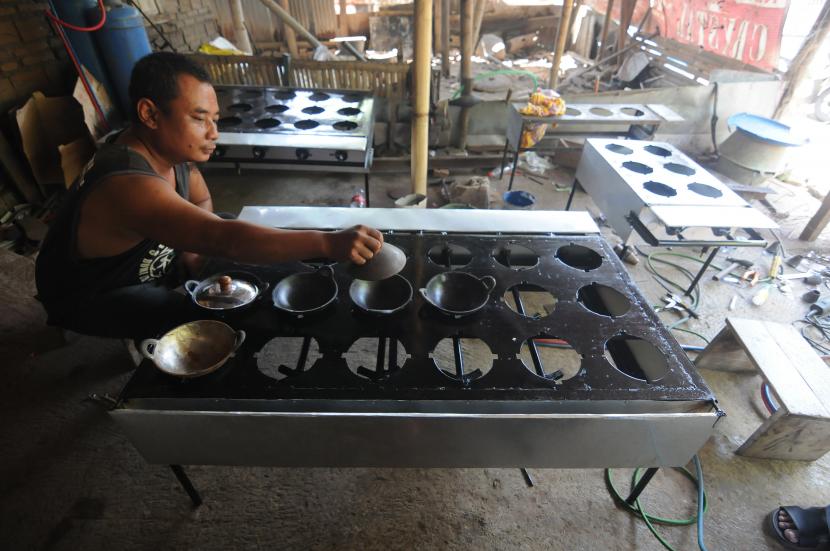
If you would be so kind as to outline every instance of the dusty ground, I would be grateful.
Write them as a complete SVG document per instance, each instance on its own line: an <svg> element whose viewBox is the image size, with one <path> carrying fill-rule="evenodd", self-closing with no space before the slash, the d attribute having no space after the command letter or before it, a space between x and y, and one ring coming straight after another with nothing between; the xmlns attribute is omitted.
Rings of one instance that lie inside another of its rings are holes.
<svg viewBox="0 0 830 551"><path fill-rule="evenodd" d="M191 467L187 470L206 502L195 512L168 468L146 464L101 408L83 400L90 392L116 394L131 373L131 363L119 342L83 337L54 349L55 333L42 330L42 316L32 299L32 264L25 259L4 256L0 278L10 297L3 327L4 376L0 394L0 540L5 549L517 549L620 550L661 548L642 523L613 505L600 470L530 470L536 485L528 489L518 469L294 469ZM708 549L778 549L761 531L766 514L779 504L823 505L830 501L830 458L808 463L746 459L733 453L764 417L757 376L702 372L728 414L701 453L710 508L705 520ZM360 178L295 174L242 174L211 170L206 174L219 210L236 211L245 204L347 204ZM695 510L693 486L675 471L661 471L643 496L646 509L668 516L687 517ZM797 298L805 288L798 282L790 296L775 292L762 308L754 307L742 296L733 315L789 322L803 316L806 308ZM690 327L710 338L720 329L734 289L705 278L700 311L704 318ZM534 192L542 209L561 209L568 194L518 176L516 187ZM374 177L372 199L374 206L392 206L385 192L406 190L408 177ZM660 529L677 549L696 549L693 527ZM657 303L662 293L641 264L628 269L647 297ZM617 485L626 486L632 470L614 472ZM597 211L584 195L577 194L576 207ZM758 251L745 251L765 266L770 261ZM702 344L695 336L678 334L680 342ZM789 251L805 247L787 239ZM804 200L791 188L794 205ZM569 174L561 172L558 181L568 184ZM494 191L506 187L506 182L494 182ZM676 321L675 314L665 313L666 322Z"/></svg>

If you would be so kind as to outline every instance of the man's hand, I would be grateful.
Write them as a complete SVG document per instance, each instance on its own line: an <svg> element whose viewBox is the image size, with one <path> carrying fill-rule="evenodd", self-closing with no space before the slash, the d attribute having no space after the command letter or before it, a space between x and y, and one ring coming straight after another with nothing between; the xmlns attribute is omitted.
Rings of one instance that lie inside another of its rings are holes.
<svg viewBox="0 0 830 551"><path fill-rule="evenodd" d="M348 229L324 234L325 256L334 260L340 261L349 260L359 265L365 264L370 259L381 249L383 242L383 236L378 230L362 225L358 225Z"/></svg>

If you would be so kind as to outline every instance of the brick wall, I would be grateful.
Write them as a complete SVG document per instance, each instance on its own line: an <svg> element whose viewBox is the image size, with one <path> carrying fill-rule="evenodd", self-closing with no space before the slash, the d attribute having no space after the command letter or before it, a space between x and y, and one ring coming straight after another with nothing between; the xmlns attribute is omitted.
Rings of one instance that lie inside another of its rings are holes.
<svg viewBox="0 0 830 551"><path fill-rule="evenodd" d="M59 95L69 93L74 82L72 77L74 73L61 41L52 29L44 13L48 3L35 0L0 0L0 112L4 113L14 106L25 102L32 92L39 90L49 95Z"/></svg>
<svg viewBox="0 0 830 551"><path fill-rule="evenodd" d="M208 42L221 34L217 18L212 0L155 0L159 13L151 17L176 50L181 53L195 52L201 44ZM152 28L148 27L148 33L152 44L155 50L160 50L164 42L158 34Z"/></svg>

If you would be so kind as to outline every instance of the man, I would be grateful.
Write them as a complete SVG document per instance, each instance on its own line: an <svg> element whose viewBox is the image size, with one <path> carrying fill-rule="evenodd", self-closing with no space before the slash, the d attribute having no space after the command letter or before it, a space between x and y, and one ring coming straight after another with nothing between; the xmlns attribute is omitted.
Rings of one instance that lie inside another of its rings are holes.
<svg viewBox="0 0 830 551"><path fill-rule="evenodd" d="M180 263L192 269L200 263L200 255L261 264L320 257L363 264L382 248L382 235L376 230L361 226L336 232L278 230L215 216L206 183L193 162L207 162L216 145L219 110L215 92L205 71L182 55L156 52L140 60L133 70L129 89L132 108L130 127L101 148L69 191L46 237L36 265L38 296L49 315L49 322L80 333L121 338L142 338L154 336L195 317L186 296L171 289L180 283L174 267Z"/></svg>

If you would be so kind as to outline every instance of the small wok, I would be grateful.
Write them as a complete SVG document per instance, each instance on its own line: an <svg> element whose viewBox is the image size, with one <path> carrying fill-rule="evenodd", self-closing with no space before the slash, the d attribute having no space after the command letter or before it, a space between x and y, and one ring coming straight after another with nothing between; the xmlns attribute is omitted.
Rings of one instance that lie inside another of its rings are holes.
<svg viewBox="0 0 830 551"><path fill-rule="evenodd" d="M395 275L389 278L378 281L354 280L349 289L350 298L357 307L366 312L374 314L387 315L404 309L412 300L413 290L409 282L403 276Z"/></svg>
<svg viewBox="0 0 830 551"><path fill-rule="evenodd" d="M334 276L334 272L330 266L324 266L317 271L294 274L285 278L275 285L272 292L273 303L276 308L299 317L324 309L336 300L338 292L338 286Z"/></svg>
<svg viewBox="0 0 830 551"><path fill-rule="evenodd" d="M144 356L152 361L157 368L170 375L183 378L192 378L208 374L216 370L226 362L245 341L245 331L236 331L223 322L212 320L198 320L181 325L168 332L159 339L147 339L141 342L139 349Z"/></svg>
<svg viewBox="0 0 830 551"><path fill-rule="evenodd" d="M425 300L440 311L448 315L459 317L473 313L481 309L487 304L491 292L496 284L496 280L491 276L477 277L472 274L464 272L445 272L432 277L420 291Z"/></svg>

